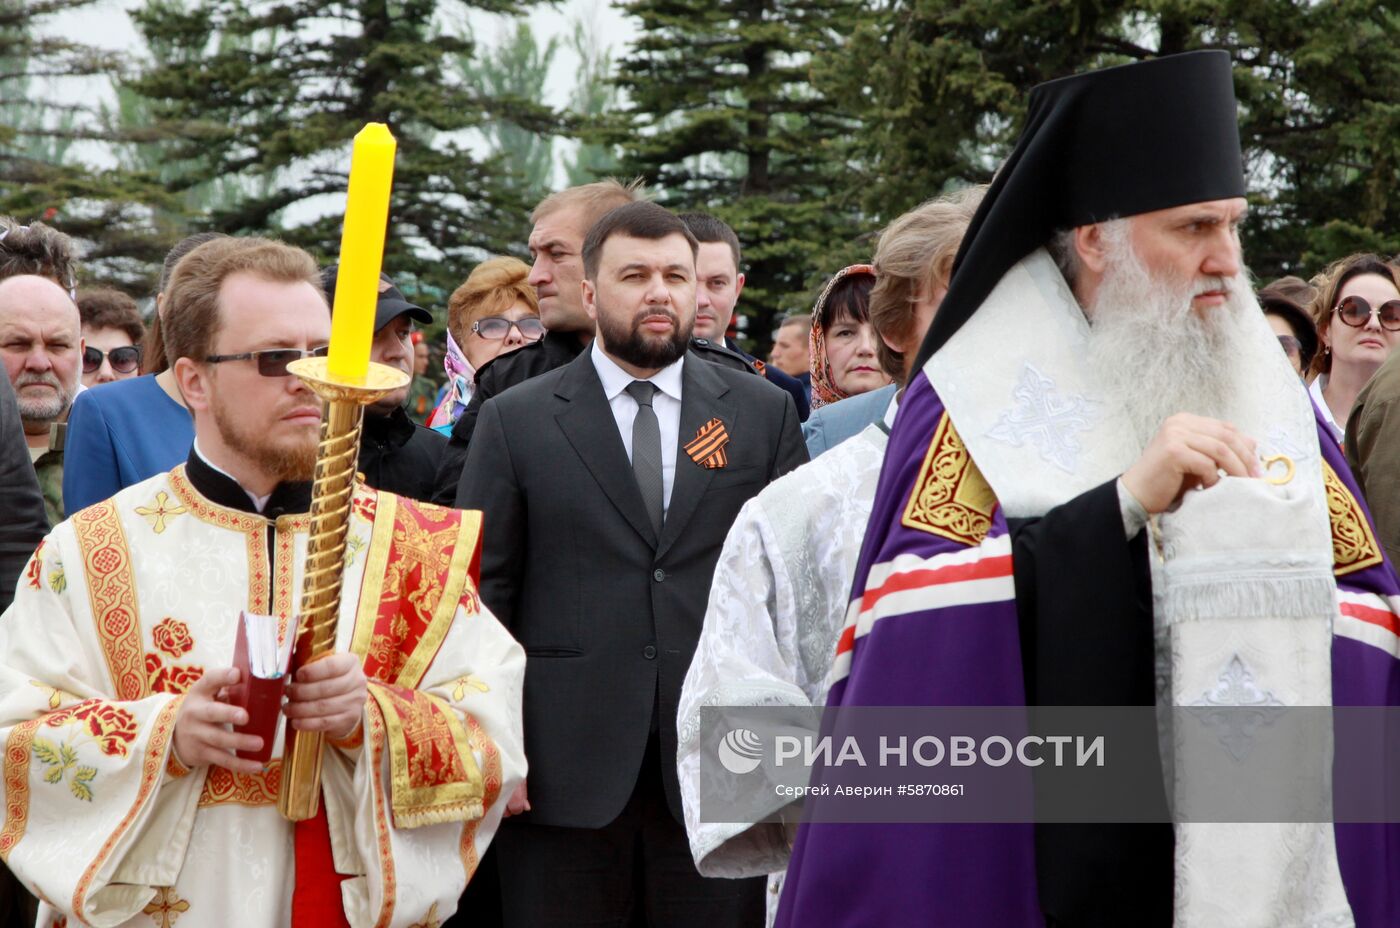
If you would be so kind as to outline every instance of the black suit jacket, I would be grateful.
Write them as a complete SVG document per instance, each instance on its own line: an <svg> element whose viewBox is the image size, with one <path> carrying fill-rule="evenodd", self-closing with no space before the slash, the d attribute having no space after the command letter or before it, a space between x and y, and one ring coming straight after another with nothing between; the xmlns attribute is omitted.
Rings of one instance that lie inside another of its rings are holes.
<svg viewBox="0 0 1400 928"><path fill-rule="evenodd" d="M723 541L740 507L772 480L808 460L791 400L760 378L703 361L695 352L687 353L683 373L679 445L671 500L660 537L655 535L591 356L586 352L569 364L506 391L483 405L457 495L456 506L484 511L480 592L486 604L524 646L527 654L524 717L532 822L595 829L614 820L634 790L654 716L658 718L664 788L674 816L682 818L675 768L677 706L680 688L696 647L715 567ZM726 466L707 470L683 451L704 424L717 416L729 434Z"/></svg>
<svg viewBox="0 0 1400 928"><path fill-rule="evenodd" d="M37 477L29 456L15 395L7 378L0 378L4 383L0 385L0 512L4 513L0 521L0 612L9 607L13 599L17 583L28 560L44 537L49 528Z"/></svg>
<svg viewBox="0 0 1400 928"><path fill-rule="evenodd" d="M772 384L786 391L793 398L801 423L808 420L810 413L809 387L804 387L802 382L781 370L775 365L766 363L745 352L726 338L724 346L742 357L755 366L756 371L760 373Z"/></svg>

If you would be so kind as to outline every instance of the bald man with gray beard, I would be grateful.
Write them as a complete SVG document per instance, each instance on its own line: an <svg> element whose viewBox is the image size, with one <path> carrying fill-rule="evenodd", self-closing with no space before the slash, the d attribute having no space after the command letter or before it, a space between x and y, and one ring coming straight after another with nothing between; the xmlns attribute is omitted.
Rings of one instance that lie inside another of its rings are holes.
<svg viewBox="0 0 1400 928"><path fill-rule="evenodd" d="M15 394L30 456L43 493L48 520L55 525L64 518L62 486L64 423L79 386L84 345L78 308L67 292L53 280L35 275L21 275L0 280L0 356Z"/></svg>

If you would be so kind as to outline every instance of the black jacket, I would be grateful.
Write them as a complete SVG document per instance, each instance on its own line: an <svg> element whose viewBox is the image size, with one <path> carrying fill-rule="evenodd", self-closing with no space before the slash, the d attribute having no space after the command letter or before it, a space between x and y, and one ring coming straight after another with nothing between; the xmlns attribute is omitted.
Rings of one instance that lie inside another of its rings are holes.
<svg viewBox="0 0 1400 928"><path fill-rule="evenodd" d="M482 510L484 530L480 590L483 601L526 649L529 666L524 690L525 748L530 761L528 822L596 829L615 819L633 793L651 731L659 731L662 779L672 813L682 820L676 773L676 716L680 689L698 641L714 571L726 533L742 505L771 481L808 460L791 400L762 379L705 363L692 351L684 364L679 437L683 447L712 419L720 420L728 436L723 463L708 468L678 449L672 494L659 539L648 518L617 426L592 360L587 355L486 402L455 501L459 507Z"/></svg>
<svg viewBox="0 0 1400 928"><path fill-rule="evenodd" d="M441 434L414 423L403 408L396 408L389 416L382 416L366 411L358 467L370 487L420 501L431 501L434 479L448 441Z"/></svg>
<svg viewBox="0 0 1400 928"><path fill-rule="evenodd" d="M768 364L743 351L726 338L724 346L748 361L754 367L755 371L763 376L771 383L789 393L794 401L800 421L806 422L810 414L809 387L805 387L800 380L786 373L774 365Z"/></svg>
<svg viewBox="0 0 1400 928"><path fill-rule="evenodd" d="M484 402L508 388L568 363L585 348L574 332L548 332L543 338L511 352L499 355L484 365L476 372L474 392L465 410L454 425L448 445L443 451L434 483L431 501L444 505L452 505L480 410Z"/></svg>
<svg viewBox="0 0 1400 928"><path fill-rule="evenodd" d="M34 468L31 463L14 393L7 378L0 390L0 612L12 602L18 580L28 560L48 531L43 499Z"/></svg>

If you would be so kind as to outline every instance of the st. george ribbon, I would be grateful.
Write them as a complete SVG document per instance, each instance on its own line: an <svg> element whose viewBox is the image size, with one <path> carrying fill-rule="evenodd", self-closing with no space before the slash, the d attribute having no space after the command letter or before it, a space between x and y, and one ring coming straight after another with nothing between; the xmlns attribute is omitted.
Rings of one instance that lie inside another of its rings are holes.
<svg viewBox="0 0 1400 928"><path fill-rule="evenodd" d="M369 361L397 143L385 124L369 123L355 136L341 245L329 350L326 358L303 358L288 368L324 401L311 504L311 524L293 670L330 655L334 650L351 499L358 457L363 407L408 383L407 373ZM278 800L279 812L290 821L305 821L318 815L324 732L297 731L288 724L282 782Z"/></svg>

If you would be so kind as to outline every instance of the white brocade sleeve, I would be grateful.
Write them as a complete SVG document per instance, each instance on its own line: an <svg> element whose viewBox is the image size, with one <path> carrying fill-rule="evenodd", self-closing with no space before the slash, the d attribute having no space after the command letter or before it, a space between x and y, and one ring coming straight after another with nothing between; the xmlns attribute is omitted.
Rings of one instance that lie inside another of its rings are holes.
<svg viewBox="0 0 1400 928"><path fill-rule="evenodd" d="M770 706L803 707L823 705L837 637L844 623L853 575L871 508L886 443L884 432L873 426L766 487L742 508L728 535L717 566L700 639L682 691L678 716L678 774L693 858L705 876L743 877L783 871L791 849L783 824L722 824L700 822L700 709L706 706ZM777 811L785 802L774 793L771 811Z"/></svg>
<svg viewBox="0 0 1400 928"><path fill-rule="evenodd" d="M700 821L700 709L705 706L812 706L812 693L822 685L804 668L798 648L798 609L793 584L759 499L746 503L727 536L716 569L701 636L683 686L678 713L678 772L688 834L697 868L704 876L746 877L784 870L791 850L781 824L709 823Z"/></svg>
<svg viewBox="0 0 1400 928"><path fill-rule="evenodd" d="M501 822L506 802L526 774L522 722L522 696L525 660L523 650L483 605L473 613L461 605L418 690L454 710L462 721L468 747L485 784L484 811L461 819L407 827L395 819L391 802L391 754L375 714L366 711L363 745L349 750L335 749L326 752L324 784L337 870L364 874L342 883L348 919L353 928L372 925L405 926L446 921Z"/></svg>
<svg viewBox="0 0 1400 928"><path fill-rule="evenodd" d="M1140 532L1149 520L1149 516L1144 507L1126 487L1121 477L1115 483L1126 538L1130 540Z"/></svg>
<svg viewBox="0 0 1400 928"><path fill-rule="evenodd" d="M119 700L91 623L76 620L73 596L86 596L87 590L71 528L64 522L46 539L29 563L12 606L0 618L0 738L4 739L5 818L0 834L0 857L41 900L95 928L122 924L142 912L156 894L156 887L174 885L186 854L203 777L192 772L176 776L167 768L180 697L165 692L134 700Z"/></svg>

